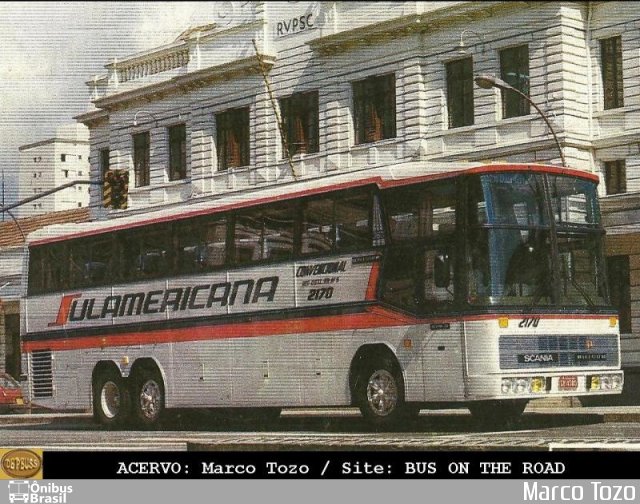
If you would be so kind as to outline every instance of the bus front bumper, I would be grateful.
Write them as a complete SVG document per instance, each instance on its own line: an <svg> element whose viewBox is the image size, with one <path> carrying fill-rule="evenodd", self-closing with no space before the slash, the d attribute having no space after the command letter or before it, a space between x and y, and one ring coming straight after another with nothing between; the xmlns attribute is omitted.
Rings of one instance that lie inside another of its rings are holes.
<svg viewBox="0 0 640 504"><path fill-rule="evenodd" d="M466 397L470 400L505 399L532 399L546 397L552 397L618 394L622 392L624 381L623 371L594 371L586 373L566 372L530 374L523 375L519 374L510 375L506 374L469 377Z"/></svg>

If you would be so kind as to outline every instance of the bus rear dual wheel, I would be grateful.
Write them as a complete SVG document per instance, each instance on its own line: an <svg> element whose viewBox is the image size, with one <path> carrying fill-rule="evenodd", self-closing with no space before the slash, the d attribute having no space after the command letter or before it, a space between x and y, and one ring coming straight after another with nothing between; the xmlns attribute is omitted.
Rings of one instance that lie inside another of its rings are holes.
<svg viewBox="0 0 640 504"><path fill-rule="evenodd" d="M136 372L126 380L114 369L106 369L98 373L94 382L93 399L94 417L99 423L108 427L121 427L127 424L132 420L138 426L145 428L153 426L159 421L164 409L164 386L158 371L143 369Z"/></svg>

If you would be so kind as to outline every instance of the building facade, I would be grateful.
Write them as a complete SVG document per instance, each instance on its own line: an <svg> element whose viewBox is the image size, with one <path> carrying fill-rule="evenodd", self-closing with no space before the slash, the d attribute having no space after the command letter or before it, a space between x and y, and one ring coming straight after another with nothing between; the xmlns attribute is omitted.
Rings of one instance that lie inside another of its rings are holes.
<svg viewBox="0 0 640 504"><path fill-rule="evenodd" d="M36 216L7 221L0 223L0 372L7 372L17 379L21 376L20 329L20 303L23 293L26 249L25 245L27 237L30 233L42 228L58 224L87 222L90 216L88 207L84 207L64 211L52 212Z"/></svg>
<svg viewBox="0 0 640 504"><path fill-rule="evenodd" d="M81 124L69 124L57 128L55 137L21 146L19 152L18 201L32 197L70 182L80 180L89 181L89 133L87 128ZM56 211L68 210L80 207L87 207L89 203L89 186L78 184L45 197L32 201L17 208L14 213L21 217L29 217Z"/></svg>
<svg viewBox="0 0 640 504"><path fill-rule="evenodd" d="M197 26L187 28L174 42L106 64L106 73L90 79L92 109L77 118L90 128L91 178L98 182L110 168L129 171L128 209L108 210L101 208L101 190L91 190L92 216L100 220L172 205L187 206L198 201L264 185L281 184L412 160L421 160L427 173L430 162L491 161L561 163L560 147L569 166L598 174L609 237L607 248L614 300L621 311L621 330L628 335L640 329L640 248L636 237L640 224L640 57L640 4L619 2L234 2L202 4ZM557 146L545 122L526 100L507 90L480 88L473 83L476 75L496 76L531 98L548 118L559 140Z"/></svg>

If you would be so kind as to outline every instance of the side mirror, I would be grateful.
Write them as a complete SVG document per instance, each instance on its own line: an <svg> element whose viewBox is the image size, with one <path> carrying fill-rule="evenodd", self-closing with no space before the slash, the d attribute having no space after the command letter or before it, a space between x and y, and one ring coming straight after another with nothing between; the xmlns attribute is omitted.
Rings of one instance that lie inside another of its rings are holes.
<svg viewBox="0 0 640 504"><path fill-rule="evenodd" d="M451 263L450 258L448 254L444 252L440 252L435 256L434 269L434 282L436 287L441 288L448 288L450 284L451 268Z"/></svg>

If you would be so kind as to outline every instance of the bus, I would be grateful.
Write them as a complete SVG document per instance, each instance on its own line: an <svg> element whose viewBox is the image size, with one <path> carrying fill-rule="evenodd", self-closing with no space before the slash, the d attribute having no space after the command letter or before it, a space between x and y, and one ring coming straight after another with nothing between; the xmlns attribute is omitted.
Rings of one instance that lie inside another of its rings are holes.
<svg viewBox="0 0 640 504"><path fill-rule="evenodd" d="M550 166L526 164L457 165L411 162L236 192L118 218L39 231L28 237L27 291L22 307L23 368L28 372L28 392L32 403L60 410L92 408L96 420L109 427L134 422L141 426L155 426L167 408L259 408L266 415L288 407L357 406L373 427L398 424L424 408L465 407L478 419L516 420L531 399L620 394L623 385L617 313L609 305L597 192L598 177L586 172Z"/></svg>

